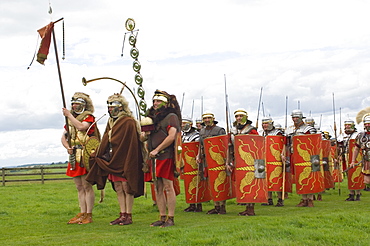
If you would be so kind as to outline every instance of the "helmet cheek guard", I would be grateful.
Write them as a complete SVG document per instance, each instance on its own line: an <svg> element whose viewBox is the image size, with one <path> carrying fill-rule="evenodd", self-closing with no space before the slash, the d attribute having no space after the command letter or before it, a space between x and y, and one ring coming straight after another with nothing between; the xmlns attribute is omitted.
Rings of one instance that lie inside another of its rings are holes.
<svg viewBox="0 0 370 246"><path fill-rule="evenodd" d="M72 97L71 104L71 109L72 109L71 111L79 115L80 114L84 112L86 107L86 101L84 99L80 98L78 98ZM76 106L73 106L74 105Z"/></svg>
<svg viewBox="0 0 370 246"><path fill-rule="evenodd" d="M111 118L117 118L119 113L122 111L118 106L116 106L111 109L113 110L108 110L109 114Z"/></svg>
<svg viewBox="0 0 370 246"><path fill-rule="evenodd" d="M73 110L76 114L80 114L84 112L85 110L85 105L81 104L77 104L79 105L74 109Z"/></svg>
<svg viewBox="0 0 370 246"><path fill-rule="evenodd" d="M191 127L190 123L186 123L182 128L183 131L186 132L190 132L188 131L192 128Z"/></svg>
<svg viewBox="0 0 370 246"><path fill-rule="evenodd" d="M119 101L107 101L108 109L109 114L111 118L117 118L119 113L124 110L120 109L123 106L121 102ZM110 109L112 110L109 110Z"/></svg>

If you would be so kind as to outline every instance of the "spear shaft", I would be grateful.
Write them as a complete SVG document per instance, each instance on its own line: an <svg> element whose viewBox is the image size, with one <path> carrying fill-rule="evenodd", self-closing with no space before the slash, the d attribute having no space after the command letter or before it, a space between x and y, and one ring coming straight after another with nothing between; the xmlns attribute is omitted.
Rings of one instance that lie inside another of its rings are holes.
<svg viewBox="0 0 370 246"><path fill-rule="evenodd" d="M191 115L191 119L193 119L194 103L194 98L192 101L192 108Z"/></svg>
<svg viewBox="0 0 370 246"><path fill-rule="evenodd" d="M258 108L257 114L256 127L258 130L258 126L259 114L261 102L262 93L263 87L261 87L259 99Z"/></svg>
<svg viewBox="0 0 370 246"><path fill-rule="evenodd" d="M337 135L336 131L337 131L336 125L335 114L335 106L334 93L332 94L333 98L333 106L334 124L334 130L333 128L334 133L336 146L334 159L337 161L338 169L338 194L341 195L341 191L340 184L341 177L340 166L341 168L340 160L338 158L338 146Z"/></svg>
<svg viewBox="0 0 370 246"><path fill-rule="evenodd" d="M183 92L182 101L180 110L182 114L182 112L183 106L185 94L185 92Z"/></svg>
<svg viewBox="0 0 370 246"><path fill-rule="evenodd" d="M286 103L285 108L285 131L287 128L287 119L288 111L287 113L288 109L288 96L286 96L286 100L285 105Z"/></svg>

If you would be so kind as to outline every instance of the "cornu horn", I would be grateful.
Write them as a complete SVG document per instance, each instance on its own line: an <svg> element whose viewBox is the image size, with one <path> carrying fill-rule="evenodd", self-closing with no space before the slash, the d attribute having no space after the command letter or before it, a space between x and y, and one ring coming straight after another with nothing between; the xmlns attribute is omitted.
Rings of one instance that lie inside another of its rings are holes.
<svg viewBox="0 0 370 246"><path fill-rule="evenodd" d="M140 112L140 107L136 97L132 90L127 86L125 82L120 81L120 80L108 77L102 77L89 80L86 80L85 76L84 78L83 76L82 81L83 85L85 86L89 83L94 81L106 79L115 81L121 83L123 86L120 92L121 95L122 93L124 88L127 88L131 94L135 101L136 107L138 108L138 112ZM139 122L141 118L140 115L141 114L138 114Z"/></svg>

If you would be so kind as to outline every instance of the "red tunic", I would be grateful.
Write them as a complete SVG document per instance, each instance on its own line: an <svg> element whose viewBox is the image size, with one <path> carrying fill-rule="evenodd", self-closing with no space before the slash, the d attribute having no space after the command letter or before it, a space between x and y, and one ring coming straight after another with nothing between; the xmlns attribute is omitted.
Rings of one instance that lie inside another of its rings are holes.
<svg viewBox="0 0 370 246"><path fill-rule="evenodd" d="M66 172L66 175L70 177L74 177L81 176L87 174L87 171L85 167L80 167L80 163L76 162L75 169L71 170L71 166L69 162L68 165ZM92 123L95 121L94 117L95 116L89 115L81 122L87 122ZM89 136L93 134L95 130L95 123L89 130L88 134ZM64 126L64 129L66 129L66 126Z"/></svg>

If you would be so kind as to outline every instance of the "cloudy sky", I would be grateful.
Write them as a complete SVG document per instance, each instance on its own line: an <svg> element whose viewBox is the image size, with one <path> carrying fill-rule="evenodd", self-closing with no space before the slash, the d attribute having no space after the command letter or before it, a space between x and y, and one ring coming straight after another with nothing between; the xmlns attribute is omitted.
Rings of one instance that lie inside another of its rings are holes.
<svg viewBox="0 0 370 246"><path fill-rule="evenodd" d="M333 105L333 92L335 96L336 124L339 133L341 123L349 117L354 119L358 111L370 105L369 87L370 75L370 14L370 2L363 0L309 0L242 0L134 1L112 0L108 1L88 0L1 0L0 5L0 33L1 37L0 54L1 89L0 120L0 167L22 164L67 161L67 154L60 142L64 121L62 113L62 99L53 44L44 67L36 62L27 70L37 46L37 30L51 22L63 17L65 22L66 59L62 61L62 22L56 23L55 30L61 70L67 106L74 92L82 91L90 95L96 107L95 117L99 118L106 113L106 100L109 95L120 91L122 85L109 79L93 82L84 87L81 82L82 76L91 79L105 76L125 81L130 88L136 90L129 45L126 40L122 58L121 53L123 40L126 30L124 25L127 18L133 18L139 31L136 46L140 52L139 59L147 103L151 105L151 97L156 88L176 95L181 105L183 115L193 115L194 119L200 117L202 108L214 112L219 124L225 127L225 77L227 82L228 103L232 112L238 108L245 108L249 114L249 119L256 123L260 93L262 87L262 100L259 117L269 116L285 127L286 96L288 112L299 107L307 117L310 113L322 130L332 132L334 126ZM100 130L104 131L107 116L99 121ZM130 100L132 110L134 104L129 92L124 91L124 95ZM49 3L53 11L52 15L48 14ZM292 124L289 116L286 123Z"/></svg>

